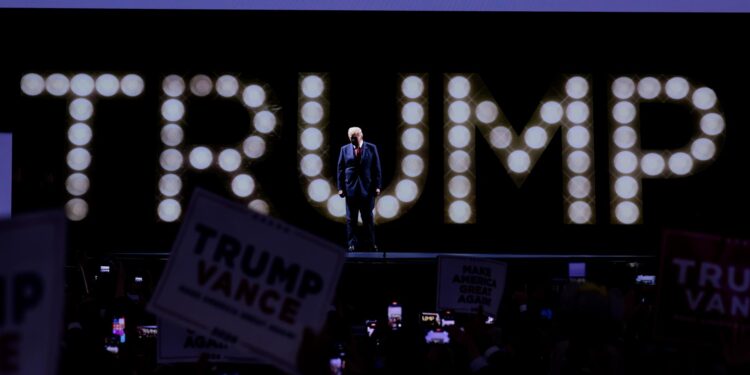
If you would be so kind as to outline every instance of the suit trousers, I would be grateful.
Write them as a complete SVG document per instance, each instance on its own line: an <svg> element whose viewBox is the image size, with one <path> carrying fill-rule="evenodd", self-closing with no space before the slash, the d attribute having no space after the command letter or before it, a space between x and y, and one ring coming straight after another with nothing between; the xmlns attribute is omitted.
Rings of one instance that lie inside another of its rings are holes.
<svg viewBox="0 0 750 375"><path fill-rule="evenodd" d="M361 212L364 229L364 236L363 240L371 246L376 245L375 238L373 218L374 196L354 196L352 197L346 196L346 220L347 240L348 246L359 246L360 242L355 232L358 222L358 217Z"/></svg>

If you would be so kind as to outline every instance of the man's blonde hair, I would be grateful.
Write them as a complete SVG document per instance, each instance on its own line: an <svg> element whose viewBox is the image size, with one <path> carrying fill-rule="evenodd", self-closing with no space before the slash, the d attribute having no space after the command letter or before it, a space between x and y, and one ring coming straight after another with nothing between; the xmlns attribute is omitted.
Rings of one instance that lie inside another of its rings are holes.
<svg viewBox="0 0 750 375"><path fill-rule="evenodd" d="M349 138L353 137L351 136L358 133L361 135L363 135L361 128L357 127L350 127L348 130L348 138Z"/></svg>

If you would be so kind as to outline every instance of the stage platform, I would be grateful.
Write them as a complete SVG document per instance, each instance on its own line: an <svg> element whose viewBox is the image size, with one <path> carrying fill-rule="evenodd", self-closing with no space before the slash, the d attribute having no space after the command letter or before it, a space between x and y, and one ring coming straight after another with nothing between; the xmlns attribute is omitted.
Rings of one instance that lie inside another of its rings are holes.
<svg viewBox="0 0 750 375"><path fill-rule="evenodd" d="M431 262L442 256L466 257L480 259L489 259L509 261L594 261L627 261L636 262L641 261L656 260L658 256L652 255L601 254L557 254L535 253L446 253L424 252L384 252L346 252L347 263L398 263L421 262ZM115 258L168 258L169 253L133 252L113 253Z"/></svg>

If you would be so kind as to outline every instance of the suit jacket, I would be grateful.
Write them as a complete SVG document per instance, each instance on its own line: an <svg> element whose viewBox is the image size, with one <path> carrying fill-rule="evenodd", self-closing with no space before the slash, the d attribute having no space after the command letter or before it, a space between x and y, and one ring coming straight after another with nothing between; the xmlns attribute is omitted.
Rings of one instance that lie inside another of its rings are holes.
<svg viewBox="0 0 750 375"><path fill-rule="evenodd" d="M338 190L342 190L347 197L363 197L374 196L375 190L381 188L381 172L380 161L376 145L367 142L363 142L361 156L359 160L356 158L353 145L349 144L342 146L338 160L337 175L337 182Z"/></svg>

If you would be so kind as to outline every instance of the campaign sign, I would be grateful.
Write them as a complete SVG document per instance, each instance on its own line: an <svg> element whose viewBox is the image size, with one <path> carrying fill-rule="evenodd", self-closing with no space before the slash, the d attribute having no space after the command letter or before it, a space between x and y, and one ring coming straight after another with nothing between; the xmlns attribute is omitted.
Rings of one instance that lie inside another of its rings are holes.
<svg viewBox="0 0 750 375"><path fill-rule="evenodd" d="M24 216L8 221L0 221L0 295L0 374L57 374L63 312L62 308L64 291L64 260L66 244L65 219L62 212L48 213Z"/></svg>
<svg viewBox="0 0 750 375"><path fill-rule="evenodd" d="M657 305L657 333L662 337L702 343L718 343L730 336L740 335L746 337L750 330L750 241L707 235L674 231L668 231L664 233L661 262L661 274L657 279L659 286L659 295Z"/></svg>
<svg viewBox="0 0 750 375"><path fill-rule="evenodd" d="M282 222L210 193L197 189L194 194L164 272L149 306L150 311L160 317L232 345L240 350L256 353L263 359L288 371L295 371L297 354L306 327L319 331L323 324L333 296L345 256L343 249Z"/></svg>
<svg viewBox="0 0 750 375"><path fill-rule="evenodd" d="M466 257L454 257L440 256L438 263L438 286L437 305L438 309L450 309L460 312L476 312L481 305L484 312L492 314L497 314L504 290L507 267L506 263L482 259L474 259Z"/></svg>
<svg viewBox="0 0 750 375"><path fill-rule="evenodd" d="M258 357L235 349L225 342L166 321L160 321L158 325L157 358L158 363L194 363L199 361L203 355L207 355L210 362L249 363L261 363Z"/></svg>

